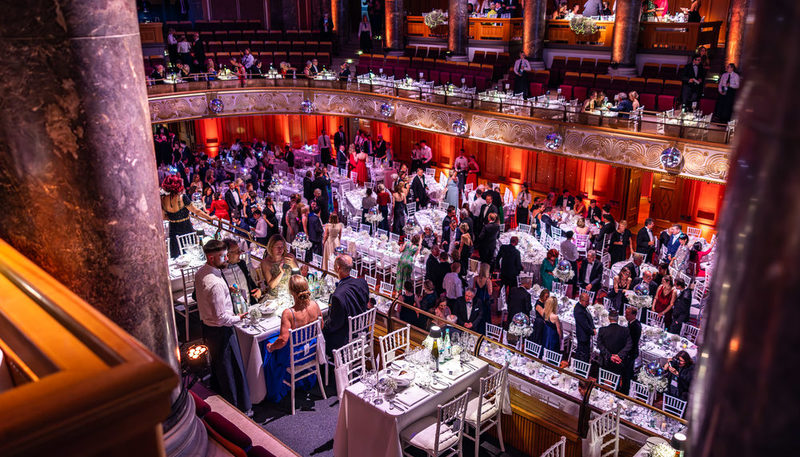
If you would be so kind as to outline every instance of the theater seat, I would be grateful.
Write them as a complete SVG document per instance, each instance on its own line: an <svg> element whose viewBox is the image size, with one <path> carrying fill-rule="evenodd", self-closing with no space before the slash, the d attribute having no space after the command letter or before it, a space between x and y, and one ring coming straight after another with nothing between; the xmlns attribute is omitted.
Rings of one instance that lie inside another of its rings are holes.
<svg viewBox="0 0 800 457"><path fill-rule="evenodd" d="M675 101L675 97L670 95L659 95L657 98L657 111L661 112L670 110L674 108Z"/></svg>
<svg viewBox="0 0 800 457"><path fill-rule="evenodd" d="M567 100L573 99L572 98L573 86L564 84L563 84L558 87L561 91L561 95Z"/></svg>
<svg viewBox="0 0 800 457"><path fill-rule="evenodd" d="M529 84L529 96L534 97L536 97L544 94L544 87L542 83L537 82L533 82Z"/></svg>
<svg viewBox="0 0 800 457"><path fill-rule="evenodd" d="M586 98L588 89L585 87L581 86L577 86L573 88L572 99L577 99L581 102L583 102Z"/></svg>
<svg viewBox="0 0 800 457"><path fill-rule="evenodd" d="M223 437L240 448L247 449L253 444L251 438L230 421L218 413L213 411L206 414L203 419L206 423Z"/></svg>
<svg viewBox="0 0 800 457"><path fill-rule="evenodd" d="M700 100L700 109L705 116L714 112L717 100L704 98Z"/></svg>
<svg viewBox="0 0 800 457"><path fill-rule="evenodd" d="M211 407L209 406L207 402L200 397L193 391L189 391L192 397L195 404L196 411L196 415L201 418L211 411Z"/></svg>
<svg viewBox="0 0 800 457"><path fill-rule="evenodd" d="M657 110L656 95L652 94L642 93L639 98L641 106L643 106L645 110L649 111L653 111Z"/></svg>

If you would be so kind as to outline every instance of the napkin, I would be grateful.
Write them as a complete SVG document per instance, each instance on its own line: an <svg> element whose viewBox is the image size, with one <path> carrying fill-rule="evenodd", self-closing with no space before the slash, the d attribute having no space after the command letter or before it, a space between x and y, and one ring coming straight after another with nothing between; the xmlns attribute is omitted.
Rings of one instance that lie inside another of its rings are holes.
<svg viewBox="0 0 800 457"><path fill-rule="evenodd" d="M417 403L427 397L429 393L416 386L412 386L397 394L396 399L407 406L411 406Z"/></svg>

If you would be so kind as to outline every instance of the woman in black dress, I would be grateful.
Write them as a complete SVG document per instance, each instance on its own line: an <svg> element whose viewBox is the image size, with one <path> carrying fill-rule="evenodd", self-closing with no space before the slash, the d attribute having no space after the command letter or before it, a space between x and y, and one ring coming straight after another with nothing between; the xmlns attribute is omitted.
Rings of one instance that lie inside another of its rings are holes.
<svg viewBox="0 0 800 457"><path fill-rule="evenodd" d="M181 255L177 240L177 236L195 232L189 217L189 211L206 218L210 218L210 216L204 212L194 208L191 201L184 191L183 180L177 175L169 175L164 180L162 184L161 204L165 219L169 221L169 232L170 254L173 259Z"/></svg>
<svg viewBox="0 0 800 457"><path fill-rule="evenodd" d="M279 234L279 226L274 205L273 199L270 197L266 197L263 211L263 215L268 223L267 239L269 239L274 235Z"/></svg>
<svg viewBox="0 0 800 457"><path fill-rule="evenodd" d="M630 241L632 236L631 232L627 229L627 223L625 220L621 220L616 231L612 233L611 244L609 248L610 260L612 265L618 262L625 260L627 257L627 248L630 244Z"/></svg>
<svg viewBox="0 0 800 457"><path fill-rule="evenodd" d="M408 187L407 183L400 181L396 186L393 195L394 200L392 232L401 236L405 233L403 231L406 221L406 198L408 194Z"/></svg>

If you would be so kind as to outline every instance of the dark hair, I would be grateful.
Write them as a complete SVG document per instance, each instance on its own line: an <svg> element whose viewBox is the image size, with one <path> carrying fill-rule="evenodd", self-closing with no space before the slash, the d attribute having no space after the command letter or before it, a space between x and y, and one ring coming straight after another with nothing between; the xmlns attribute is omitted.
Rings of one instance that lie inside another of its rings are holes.
<svg viewBox="0 0 800 457"><path fill-rule="evenodd" d="M614 220L613 216L609 213L607 213L603 215L602 218L610 222L613 222Z"/></svg>
<svg viewBox="0 0 800 457"><path fill-rule="evenodd" d="M669 266L669 263L665 262L661 262L658 267L661 269L666 270L668 270Z"/></svg>
<svg viewBox="0 0 800 457"><path fill-rule="evenodd" d="M693 365L693 361L691 357L686 350L681 350L672 358L678 358L684 360L686 368Z"/></svg>
<svg viewBox="0 0 800 457"><path fill-rule="evenodd" d="M737 67L735 63L731 62L727 65L730 65L733 69L734 73L735 72L737 71Z"/></svg>
<svg viewBox="0 0 800 457"><path fill-rule="evenodd" d="M256 209L252 211L253 215L261 215L262 213L263 212L259 209Z"/></svg>
<svg viewBox="0 0 800 457"><path fill-rule="evenodd" d="M654 220L652 218L648 218L644 221L644 225L646 226L654 223Z"/></svg>
<svg viewBox="0 0 800 457"><path fill-rule="evenodd" d="M413 295L413 292L414 286L412 281L408 280L407 279L404 283L403 288L405 292L411 292Z"/></svg>
<svg viewBox="0 0 800 457"><path fill-rule="evenodd" d="M203 247L203 251L205 255L216 253L227 249L226 245L223 241L212 239L207 242Z"/></svg>
<svg viewBox="0 0 800 457"><path fill-rule="evenodd" d="M683 288L687 287L685 282L682 278L679 278L675 280L675 286Z"/></svg>

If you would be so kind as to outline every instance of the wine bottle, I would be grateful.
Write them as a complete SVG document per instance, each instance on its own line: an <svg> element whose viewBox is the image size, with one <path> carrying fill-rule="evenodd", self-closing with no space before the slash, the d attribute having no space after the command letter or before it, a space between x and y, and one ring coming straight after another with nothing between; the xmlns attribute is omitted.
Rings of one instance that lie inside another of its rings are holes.
<svg viewBox="0 0 800 457"><path fill-rule="evenodd" d="M431 350L431 354L435 363L435 371L438 372L439 370L439 351L437 339L433 339L432 347Z"/></svg>

